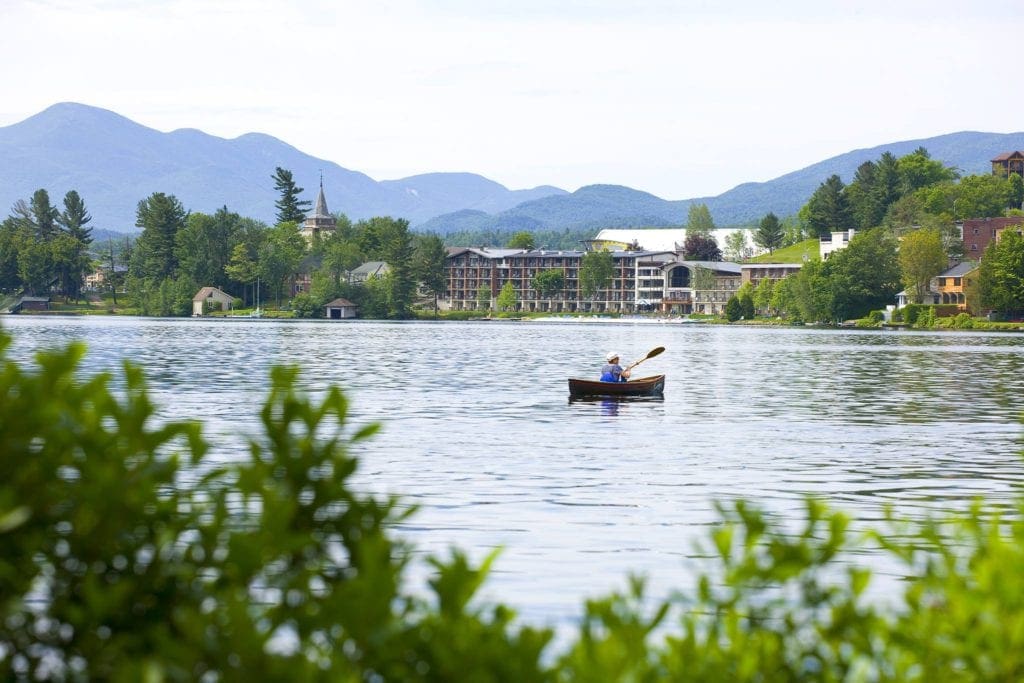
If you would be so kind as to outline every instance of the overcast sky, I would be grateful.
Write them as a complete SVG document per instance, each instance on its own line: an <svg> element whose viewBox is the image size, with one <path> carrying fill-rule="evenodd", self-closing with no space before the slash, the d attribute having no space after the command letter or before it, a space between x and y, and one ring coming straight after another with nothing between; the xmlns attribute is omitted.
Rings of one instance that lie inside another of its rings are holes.
<svg viewBox="0 0 1024 683"><path fill-rule="evenodd" d="M549 183L571 191L592 183L622 184L672 200L718 194L742 182L767 180L853 149L965 130L1006 133L1024 130L1024 94L1020 37L1024 32L1024 1L898 0L856 2L735 0L731 2L648 0L361 0L0 0L0 127L16 123L58 102L71 101L106 108L160 131L192 127L227 139L249 132L267 133L311 154L380 180L438 171L476 172L516 190Z"/></svg>

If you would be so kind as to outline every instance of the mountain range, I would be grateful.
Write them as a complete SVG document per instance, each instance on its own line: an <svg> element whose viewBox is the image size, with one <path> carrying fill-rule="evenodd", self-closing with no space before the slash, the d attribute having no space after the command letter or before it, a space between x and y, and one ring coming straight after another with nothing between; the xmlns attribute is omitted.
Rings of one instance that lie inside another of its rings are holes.
<svg viewBox="0 0 1024 683"><path fill-rule="evenodd" d="M468 230L598 229L608 227L668 227L683 224L691 202L707 203L717 226L751 225L770 211L781 217L795 213L824 179L835 173L848 183L859 165L888 151L900 157L923 145L933 157L968 174L989 172L991 159L1001 152L1024 149L1024 133L959 132L935 137L888 143L839 155L765 182L742 184L718 196L670 200L620 185L594 184L570 193L551 185L516 191L474 173L431 173L380 182L366 175L305 153L270 135L253 132L228 140L189 128L165 133L141 125L111 111L75 103L59 103L19 123L0 128L0 213L20 199L28 200L36 189L45 188L57 205L68 190L76 189L85 201L96 227L134 233L136 204L154 192L174 193L187 209L211 213L223 205L243 215L273 223L277 196L272 177L277 166L290 170L299 185L306 187L304 197L313 200L321 172L329 209L357 220L379 215L407 218L415 229L443 233Z"/></svg>

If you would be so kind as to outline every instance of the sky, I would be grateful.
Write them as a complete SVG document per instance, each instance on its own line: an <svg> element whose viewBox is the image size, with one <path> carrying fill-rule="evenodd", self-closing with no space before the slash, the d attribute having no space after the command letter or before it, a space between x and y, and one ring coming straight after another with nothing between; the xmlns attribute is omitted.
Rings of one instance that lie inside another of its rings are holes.
<svg viewBox="0 0 1024 683"><path fill-rule="evenodd" d="M966 130L1003 133L1024 131L1023 58L1016 47L1024 29L1024 2L1017 0L776 1L560 0L0 0L0 127L17 123L58 102L75 102L108 109L161 132L190 127L227 139L253 131L271 135L309 154L381 180L442 171L478 173L515 190L550 184L572 191L595 182L624 185L672 200L717 195L743 182L766 181L851 150Z"/></svg>

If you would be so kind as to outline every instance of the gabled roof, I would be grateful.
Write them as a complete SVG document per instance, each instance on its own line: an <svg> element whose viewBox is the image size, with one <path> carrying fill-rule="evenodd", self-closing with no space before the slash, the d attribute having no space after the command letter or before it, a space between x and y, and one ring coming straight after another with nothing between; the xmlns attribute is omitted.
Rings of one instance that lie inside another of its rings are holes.
<svg viewBox="0 0 1024 683"><path fill-rule="evenodd" d="M213 298L222 301L229 302L233 301L233 297L230 295L215 287L208 287L210 286L201 288L197 294L193 297L192 301L195 302L202 301L209 298Z"/></svg>
<svg viewBox="0 0 1024 683"><path fill-rule="evenodd" d="M350 301L344 298L338 298L326 304L325 303L325 308L357 307L357 305Z"/></svg>
<svg viewBox="0 0 1024 683"><path fill-rule="evenodd" d="M998 155L990 161L994 162L998 162L1005 161L1011 158L1024 158L1024 153L1017 151L1013 151L1011 152L1006 152Z"/></svg>
<svg viewBox="0 0 1024 683"><path fill-rule="evenodd" d="M369 261L359 266L350 272L354 275L360 275L364 274L369 275L376 274L387 270L388 268L386 262L380 261Z"/></svg>

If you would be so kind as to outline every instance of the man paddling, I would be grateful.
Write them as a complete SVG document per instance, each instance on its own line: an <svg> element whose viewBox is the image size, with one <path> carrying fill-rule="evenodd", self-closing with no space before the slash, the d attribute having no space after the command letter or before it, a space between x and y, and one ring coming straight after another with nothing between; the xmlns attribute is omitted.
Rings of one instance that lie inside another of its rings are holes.
<svg viewBox="0 0 1024 683"><path fill-rule="evenodd" d="M616 352L609 352L606 356L606 364L602 367L600 380L604 382L626 382L630 375L630 370L622 368L619 364L619 354Z"/></svg>

